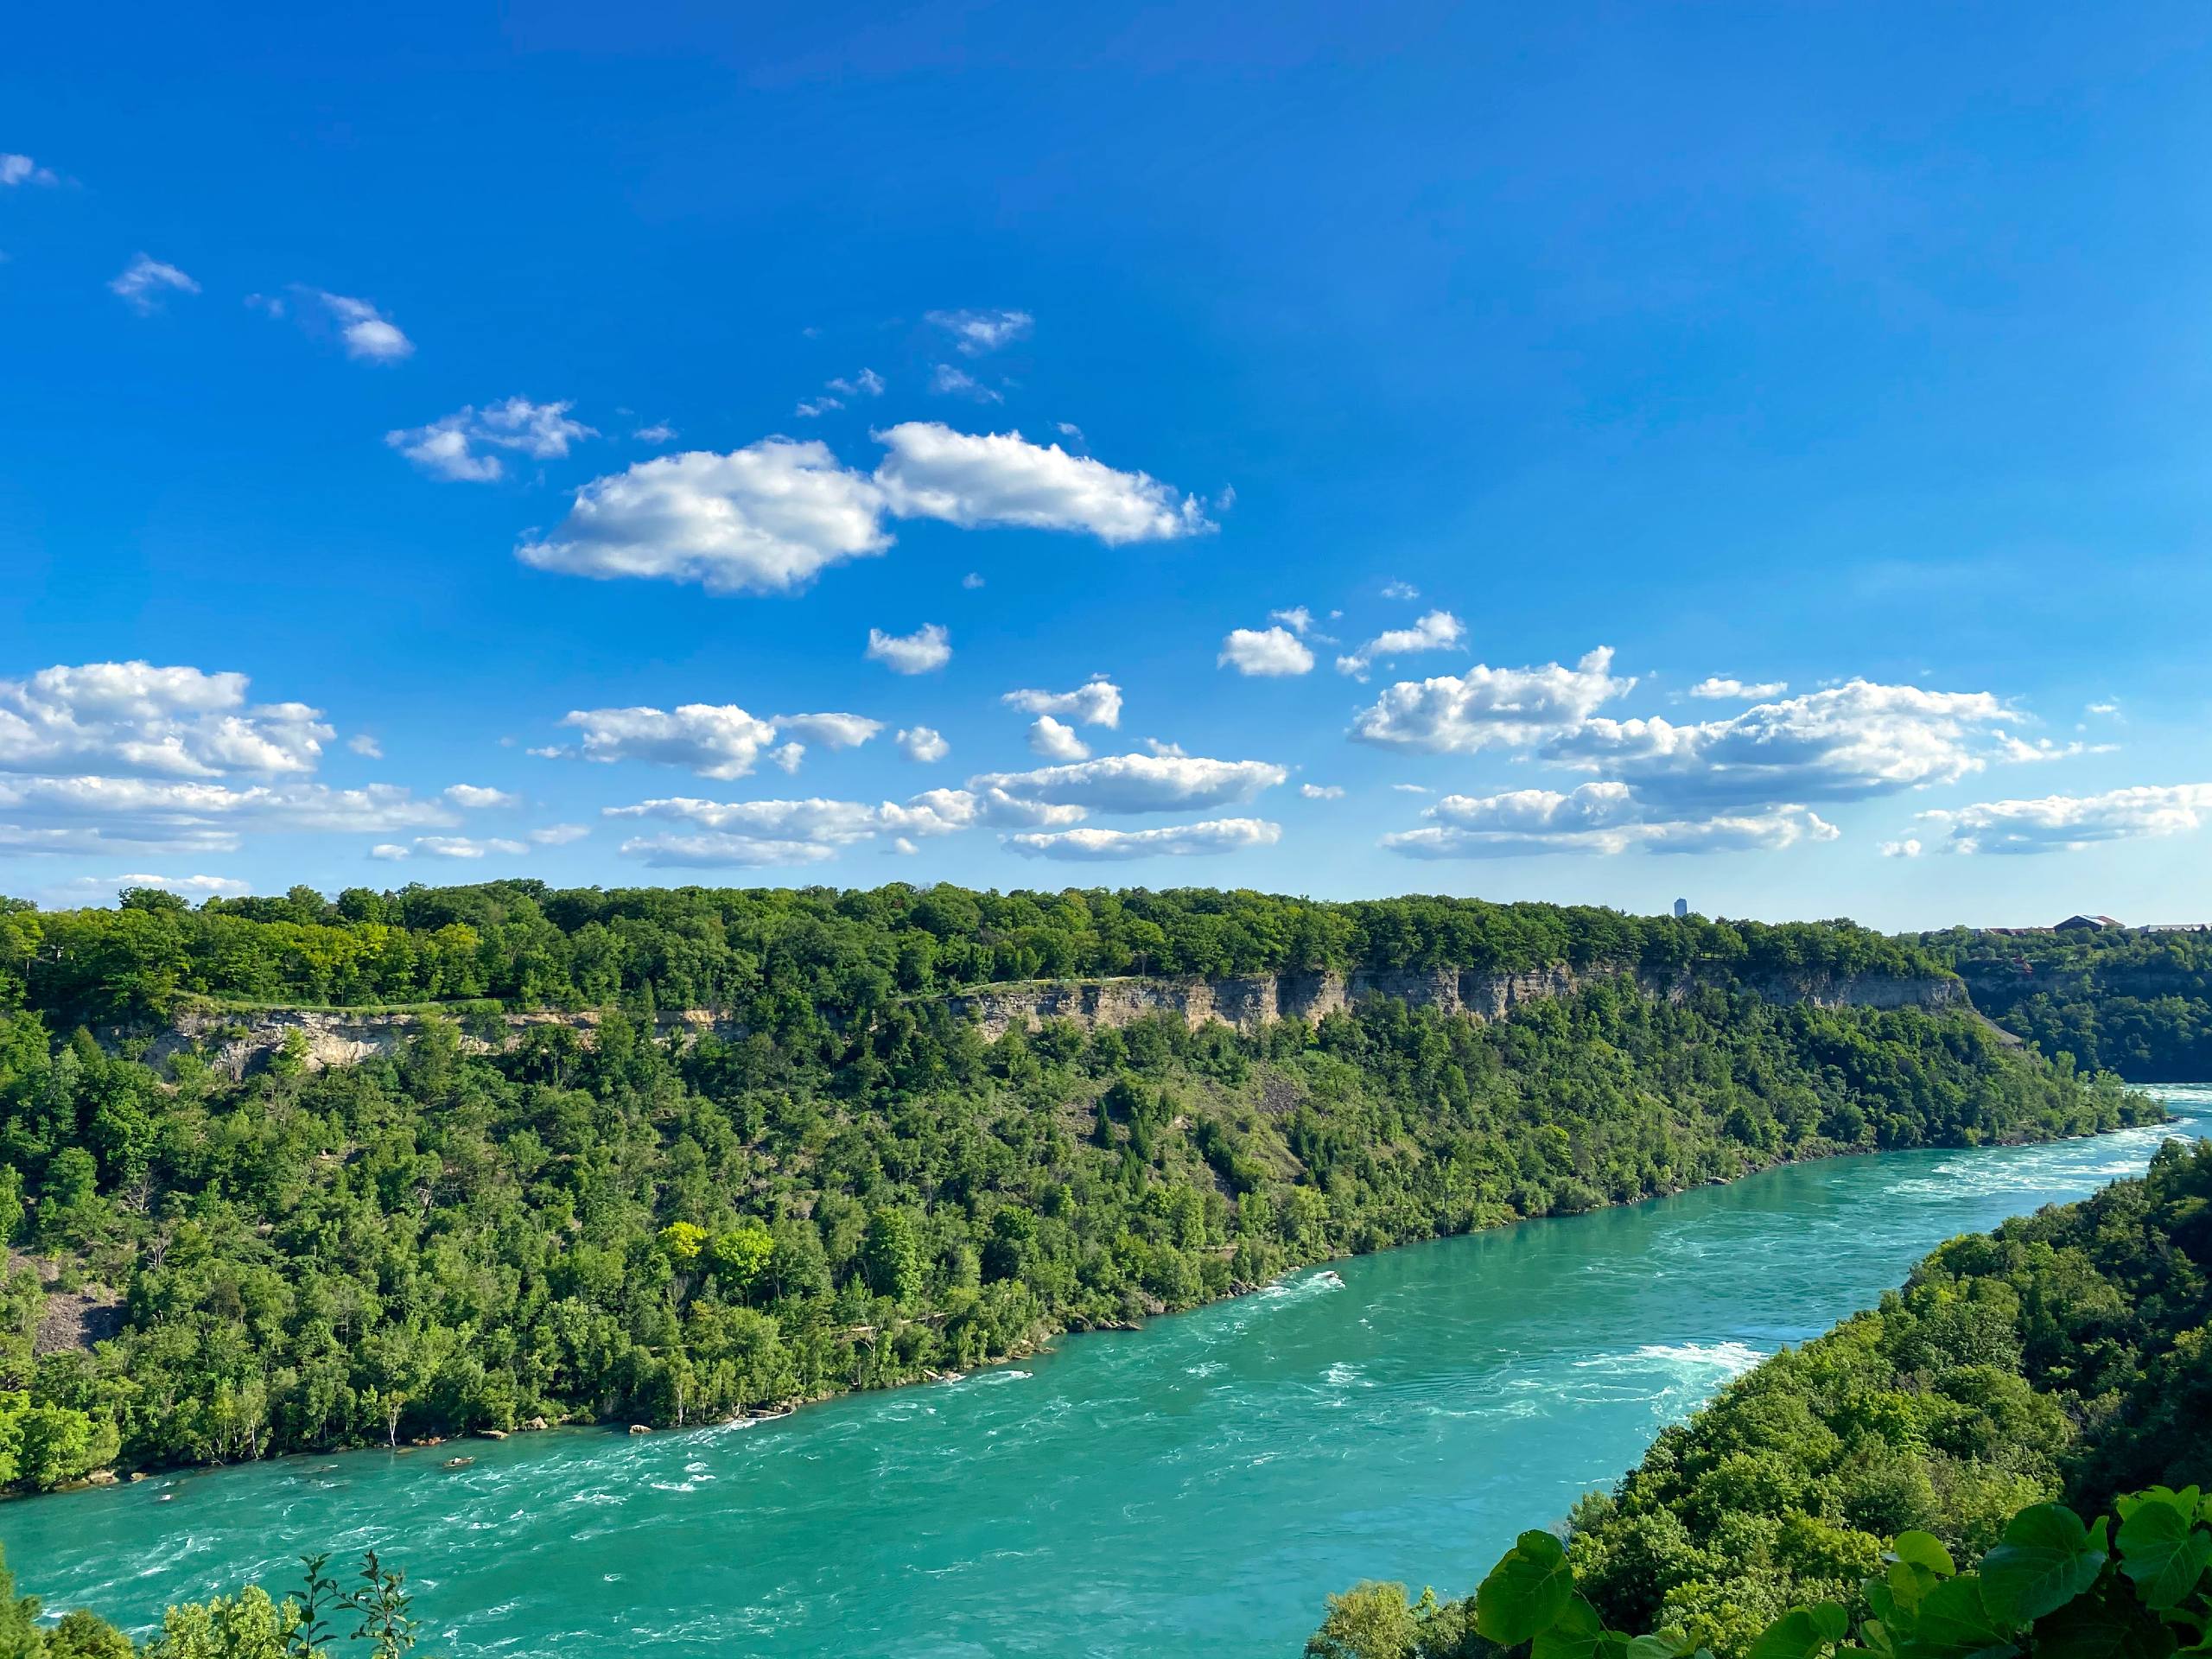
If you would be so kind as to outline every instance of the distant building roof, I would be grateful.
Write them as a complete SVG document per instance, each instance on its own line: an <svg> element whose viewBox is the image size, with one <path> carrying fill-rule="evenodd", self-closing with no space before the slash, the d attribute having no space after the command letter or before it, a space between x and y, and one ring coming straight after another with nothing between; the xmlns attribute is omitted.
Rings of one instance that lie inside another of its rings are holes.
<svg viewBox="0 0 2212 1659"><path fill-rule="evenodd" d="M2212 931L2212 922L2140 925L2128 931L2139 933L2199 932Z"/></svg>
<svg viewBox="0 0 2212 1659"><path fill-rule="evenodd" d="M2077 914L2068 918L2055 925L2058 931L2075 931L2086 929L2121 928L2124 925L2105 914Z"/></svg>

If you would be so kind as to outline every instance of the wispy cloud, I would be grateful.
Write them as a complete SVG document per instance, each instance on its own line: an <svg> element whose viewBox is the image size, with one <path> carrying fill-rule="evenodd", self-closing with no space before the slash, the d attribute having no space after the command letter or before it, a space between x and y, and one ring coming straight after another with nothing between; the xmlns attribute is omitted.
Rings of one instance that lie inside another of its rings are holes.
<svg viewBox="0 0 2212 1659"><path fill-rule="evenodd" d="M594 429L569 417L570 402L537 404L518 396L480 409L471 405L422 427L387 432L385 442L430 474L448 480L488 482L500 479L505 471L501 457L484 448L519 453L537 460L564 459L575 442L597 435Z"/></svg>
<svg viewBox="0 0 2212 1659"><path fill-rule="evenodd" d="M141 316L149 315L160 309L163 298L174 294L196 295L201 291L200 284L176 266L154 259L142 251L109 285L110 289Z"/></svg>
<svg viewBox="0 0 2212 1659"><path fill-rule="evenodd" d="M376 363L395 363L413 354L413 342L384 314L368 301L322 290L311 290L336 323L350 358Z"/></svg>
<svg viewBox="0 0 2212 1659"><path fill-rule="evenodd" d="M50 188L59 182L58 176L51 168L37 164L29 156L14 153L0 153L0 188L14 188L27 184Z"/></svg>
<svg viewBox="0 0 2212 1659"><path fill-rule="evenodd" d="M932 310L925 315L925 321L949 334L958 352L969 356L983 355L1029 335L1033 327L1033 316L1024 311L1007 309Z"/></svg>
<svg viewBox="0 0 2212 1659"><path fill-rule="evenodd" d="M1411 627L1384 631L1352 652L1338 657L1336 665L1339 673L1363 677L1376 659L1459 648L1465 641L1465 626L1450 612L1437 609L1423 614Z"/></svg>

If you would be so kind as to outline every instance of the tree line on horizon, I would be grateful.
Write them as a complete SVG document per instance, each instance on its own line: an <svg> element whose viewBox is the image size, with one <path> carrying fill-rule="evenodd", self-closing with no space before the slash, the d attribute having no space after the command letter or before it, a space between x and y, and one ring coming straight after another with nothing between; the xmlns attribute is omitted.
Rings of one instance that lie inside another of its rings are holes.
<svg viewBox="0 0 2212 1659"><path fill-rule="evenodd" d="M578 1009L649 1000L660 1008L741 1007L766 999L802 997L861 1014L899 997L992 982L1141 974L1222 977L1286 972L1448 968L1478 971L1605 965L1671 979L1691 969L1742 979L1948 975L1938 960L1914 946L1843 921L1783 924L1634 916L1607 909L1426 896L1332 903L1234 889L982 891L957 887L552 889L534 880L511 880L455 887L348 888L332 899L302 886L281 897L211 898L196 907L158 888L125 889L117 907L43 912L21 900L0 899L0 957L26 980L28 1004L67 1020L165 1017L187 999L358 1007L493 1000L509 1007Z"/></svg>

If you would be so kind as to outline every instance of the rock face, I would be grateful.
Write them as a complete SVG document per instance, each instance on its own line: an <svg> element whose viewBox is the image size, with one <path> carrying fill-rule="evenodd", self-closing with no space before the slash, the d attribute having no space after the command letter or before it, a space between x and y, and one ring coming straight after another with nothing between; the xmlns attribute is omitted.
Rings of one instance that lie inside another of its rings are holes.
<svg viewBox="0 0 2212 1659"><path fill-rule="evenodd" d="M238 1077L282 1052L295 1032L305 1044L304 1063L309 1070L353 1064L397 1052L423 1030L423 1017L410 1014L332 1013L302 1009L270 1009L251 1012L188 1009L179 1012L171 1028L157 1035L143 1058L156 1066L173 1054L197 1047L213 1065ZM463 1032L459 1040L465 1052L506 1052L521 1045L532 1028L566 1027L588 1043L595 1033L602 1015L596 1010L571 1013L548 1010L499 1015L504 1034L489 1039ZM743 1033L735 1022L709 1010L688 1010L661 1014L657 1023L661 1035L683 1030L728 1037Z"/></svg>
<svg viewBox="0 0 2212 1659"><path fill-rule="evenodd" d="M1085 1030L1124 1026L1158 1014L1181 1020L1193 1028L1217 1020L1247 1033L1283 1018L1315 1021L1375 996L1485 1020L1502 1019L1528 1002L1571 995L1585 983L1630 975L1625 967L1601 965L1579 971L1562 964L1510 974L1445 969L1306 973L1209 980L1201 978L1116 978L990 986L950 994L944 999L956 1012L973 1016L984 1034L993 1039L1018 1027L1033 1030L1049 1020L1071 1020ZM1939 1007L1964 1001L1958 981L1868 977L1857 979L1765 982L1750 987L1767 1001L1826 1007ZM1640 988L1649 993L1680 1000L1699 988L1699 981L1687 976L1669 984L1638 978Z"/></svg>
<svg viewBox="0 0 2212 1659"><path fill-rule="evenodd" d="M1164 1014L1196 1029L1215 1020L1247 1033L1283 1019L1315 1021L1376 996L1492 1021L1528 1003L1570 995L1586 983L1631 975L1626 967L1598 965L1578 971L1563 964L1509 974L1448 969L1294 973L1210 980L1199 977L1119 977L991 985L946 995L944 1002L994 1040L1016 1027L1034 1030L1048 1020L1070 1020L1088 1032ZM219 1068L237 1077L269 1062L298 1033L311 1071L395 1053L423 1028L419 1015L275 1009L250 1013L188 1009L156 1038L144 1056L150 1065L195 1047ZM1770 1001L1830 1007L1938 1007L1966 1002L1960 981L1872 977L1738 982ZM515 1049L537 1027L568 1027L589 1044L601 1020L598 1011L505 1014L497 1037L461 1034L462 1049L479 1053ZM718 1012L687 1009L658 1016L659 1035L688 1033L732 1039L744 1035L742 1026ZM1637 980L1645 993L1680 1000L1700 988L1702 982L1688 976L1671 982Z"/></svg>

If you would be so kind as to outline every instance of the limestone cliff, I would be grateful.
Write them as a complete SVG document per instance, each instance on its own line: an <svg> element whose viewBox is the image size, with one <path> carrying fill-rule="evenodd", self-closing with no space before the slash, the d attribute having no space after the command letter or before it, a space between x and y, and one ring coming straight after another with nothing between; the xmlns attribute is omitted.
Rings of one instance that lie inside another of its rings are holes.
<svg viewBox="0 0 2212 1659"><path fill-rule="evenodd" d="M1630 974L1624 967L1602 965L1579 971L1564 965L1504 974L1444 969L1303 973L1221 979L1127 977L985 986L946 995L954 1010L972 1016L986 1036L995 1039L1016 1026L1033 1029L1047 1020L1071 1020L1086 1030L1120 1026L1157 1014L1179 1018L1194 1028L1215 1020L1247 1033L1277 1020L1297 1017L1312 1022L1376 996L1485 1020L1501 1019L1529 1001L1570 995L1585 983ZM1828 1007L1938 1007L1965 1001L1959 981L1866 977L1843 981L1777 982L1749 987L1768 1001ZM1680 999L1698 987L1694 976L1665 984L1639 977L1639 987L1649 994Z"/></svg>
<svg viewBox="0 0 2212 1659"><path fill-rule="evenodd" d="M1139 976L993 984L947 994L943 1000L993 1040L1016 1027L1035 1029L1048 1020L1066 1020L1088 1031L1163 1014L1196 1028L1215 1020L1248 1033L1276 1020L1295 1017L1312 1022L1376 996L1484 1020L1500 1020L1529 1001L1568 995L1587 982L1628 975L1624 967L1599 965L1578 971L1563 964L1508 974L1445 969L1293 973L1218 979ZM298 1033L309 1069L352 1064L396 1052L423 1028L419 1014L278 1009L246 1011L194 1008L179 1013L173 1025L156 1035L144 1057L153 1064L194 1048L221 1069L237 1077L268 1062ZM1738 983L1771 1001L1884 1008L1965 1005L1965 988L1955 979L1866 978ZM512 1049L537 1027L567 1027L588 1043L601 1021L599 1012L541 1012L499 1014L494 1034L462 1034L461 1046L474 1053ZM740 1037L744 1028L724 1014L687 1009L659 1015L658 1032ZM1699 988L1699 979L1688 976L1672 982L1637 979L1646 994L1679 999Z"/></svg>

